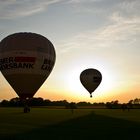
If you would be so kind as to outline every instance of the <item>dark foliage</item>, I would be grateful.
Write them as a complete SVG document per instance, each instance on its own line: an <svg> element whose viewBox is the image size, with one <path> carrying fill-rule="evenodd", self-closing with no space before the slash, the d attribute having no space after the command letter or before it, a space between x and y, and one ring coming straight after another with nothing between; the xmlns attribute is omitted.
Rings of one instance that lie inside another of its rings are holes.
<svg viewBox="0 0 140 140"><path fill-rule="evenodd" d="M133 100L131 100L127 103L119 103L119 101L117 100L109 102L104 103L102 102L97 103L83 102L85 101L76 103L74 102L69 102L66 100L55 101L51 101L47 99L44 100L44 99L40 97L36 98L33 98L25 100L20 100L22 99L15 97L17 98L12 98L12 99L8 101L9 100L3 100L0 102L0 106L5 107L21 107L26 105L33 106L63 106L68 109L76 109L77 107L96 108L100 108L117 109L123 109L123 110L127 109L138 108L136 109L140 108L140 99L137 98Z"/></svg>

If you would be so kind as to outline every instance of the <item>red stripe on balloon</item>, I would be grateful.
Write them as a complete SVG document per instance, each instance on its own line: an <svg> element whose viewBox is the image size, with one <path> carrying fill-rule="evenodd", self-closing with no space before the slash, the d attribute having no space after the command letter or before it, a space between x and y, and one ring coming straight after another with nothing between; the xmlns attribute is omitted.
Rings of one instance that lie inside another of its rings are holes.
<svg viewBox="0 0 140 140"><path fill-rule="evenodd" d="M34 57L15 57L15 62L35 62L36 58Z"/></svg>

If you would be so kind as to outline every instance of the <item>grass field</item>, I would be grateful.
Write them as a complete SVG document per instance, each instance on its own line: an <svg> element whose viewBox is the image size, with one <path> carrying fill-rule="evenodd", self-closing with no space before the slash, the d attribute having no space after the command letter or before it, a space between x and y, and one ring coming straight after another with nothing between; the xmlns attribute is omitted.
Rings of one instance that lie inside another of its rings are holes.
<svg viewBox="0 0 140 140"><path fill-rule="evenodd" d="M71 110L67 109L58 109L36 108L31 108L31 113L23 113L23 108L0 108L0 140L44 140L49 139L64 140L62 139L69 140L75 140L75 139L79 140L84 139L84 140L93 139L104 139L121 140L119 139L127 140L131 139L132 140L140 140L140 110L135 109L128 111L127 110L123 112L122 110L116 109L75 109L73 115Z"/></svg>

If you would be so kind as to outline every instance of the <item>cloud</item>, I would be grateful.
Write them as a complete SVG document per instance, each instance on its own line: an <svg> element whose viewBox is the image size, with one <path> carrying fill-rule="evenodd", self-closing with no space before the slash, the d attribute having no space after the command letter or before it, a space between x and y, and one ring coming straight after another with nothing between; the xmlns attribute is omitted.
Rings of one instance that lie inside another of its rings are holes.
<svg viewBox="0 0 140 140"><path fill-rule="evenodd" d="M140 5L140 1L138 0L126 0L118 4L117 9L118 7L119 12L125 16L130 16L128 17L133 16L135 15L140 16L140 10L139 12Z"/></svg>
<svg viewBox="0 0 140 140"><path fill-rule="evenodd" d="M59 42L59 44L61 52L65 53L70 51L74 49L91 49L103 47L135 47L139 47L140 41L139 42L140 34L140 15L139 8L138 8L140 4L139 0L133 0L135 1L128 0L124 0L124 2L120 2L111 4L110 5L111 12L107 15L106 10L102 9L104 12L104 17L106 24L102 24L102 26L97 26L99 27L95 29L97 30L90 29L87 31L81 32L72 37L71 38L64 41ZM90 0L90 2L94 2L94 0ZM78 3L80 2L77 0L77 4ZM112 2L110 0L106 0L108 1ZM73 2L75 1L70 1Z"/></svg>
<svg viewBox="0 0 140 140"><path fill-rule="evenodd" d="M64 2L67 4L72 6L70 7L73 7L73 12L78 13L101 13L102 12L102 8L97 7L100 6L101 3L99 3L103 0L68 0Z"/></svg>
<svg viewBox="0 0 140 140"><path fill-rule="evenodd" d="M75 12L82 13L93 13L97 14L97 13L105 15L105 14L109 15L113 12L115 11L113 10L119 9L120 12L124 12L124 14L129 14L127 15L131 14L129 15L136 13L134 14L139 13L140 13L139 11L140 5L140 4L139 0L115 0L117 1L113 0L67 0L66 3L70 5L70 3L73 7Z"/></svg>
<svg viewBox="0 0 140 140"><path fill-rule="evenodd" d="M67 3L71 3L75 4L78 3L76 4L81 3L94 2L98 2L103 0L68 0Z"/></svg>
<svg viewBox="0 0 140 140"><path fill-rule="evenodd" d="M78 34L71 38L71 39L63 41L58 45L61 46L62 53L67 52L73 49L92 49L102 47L134 47L135 46L139 47L140 41L139 42L140 34L140 17L127 18L125 17L120 16L118 13L113 13L111 17L110 18L110 24L107 25L99 28L96 30L88 31L81 33Z"/></svg>
<svg viewBox="0 0 140 140"><path fill-rule="evenodd" d="M60 0L17 0L19 1L15 0L0 0L0 19L10 19L18 17L28 16L42 11L45 10L46 10L46 9L49 5L62 1Z"/></svg>

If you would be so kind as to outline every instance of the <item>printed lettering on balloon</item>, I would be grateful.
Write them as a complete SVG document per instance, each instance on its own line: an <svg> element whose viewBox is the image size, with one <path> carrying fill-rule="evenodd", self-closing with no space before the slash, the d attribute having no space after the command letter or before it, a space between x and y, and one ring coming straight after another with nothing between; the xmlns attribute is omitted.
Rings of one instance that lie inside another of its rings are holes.
<svg viewBox="0 0 140 140"><path fill-rule="evenodd" d="M41 67L42 70L46 70L51 71L54 64L51 60L45 59L44 60L44 61Z"/></svg>
<svg viewBox="0 0 140 140"><path fill-rule="evenodd" d="M34 57L23 57L17 56L19 57L13 57L1 58L0 61L0 70L14 69L17 68L29 69L33 69L34 68L34 64L36 60L36 58Z"/></svg>

